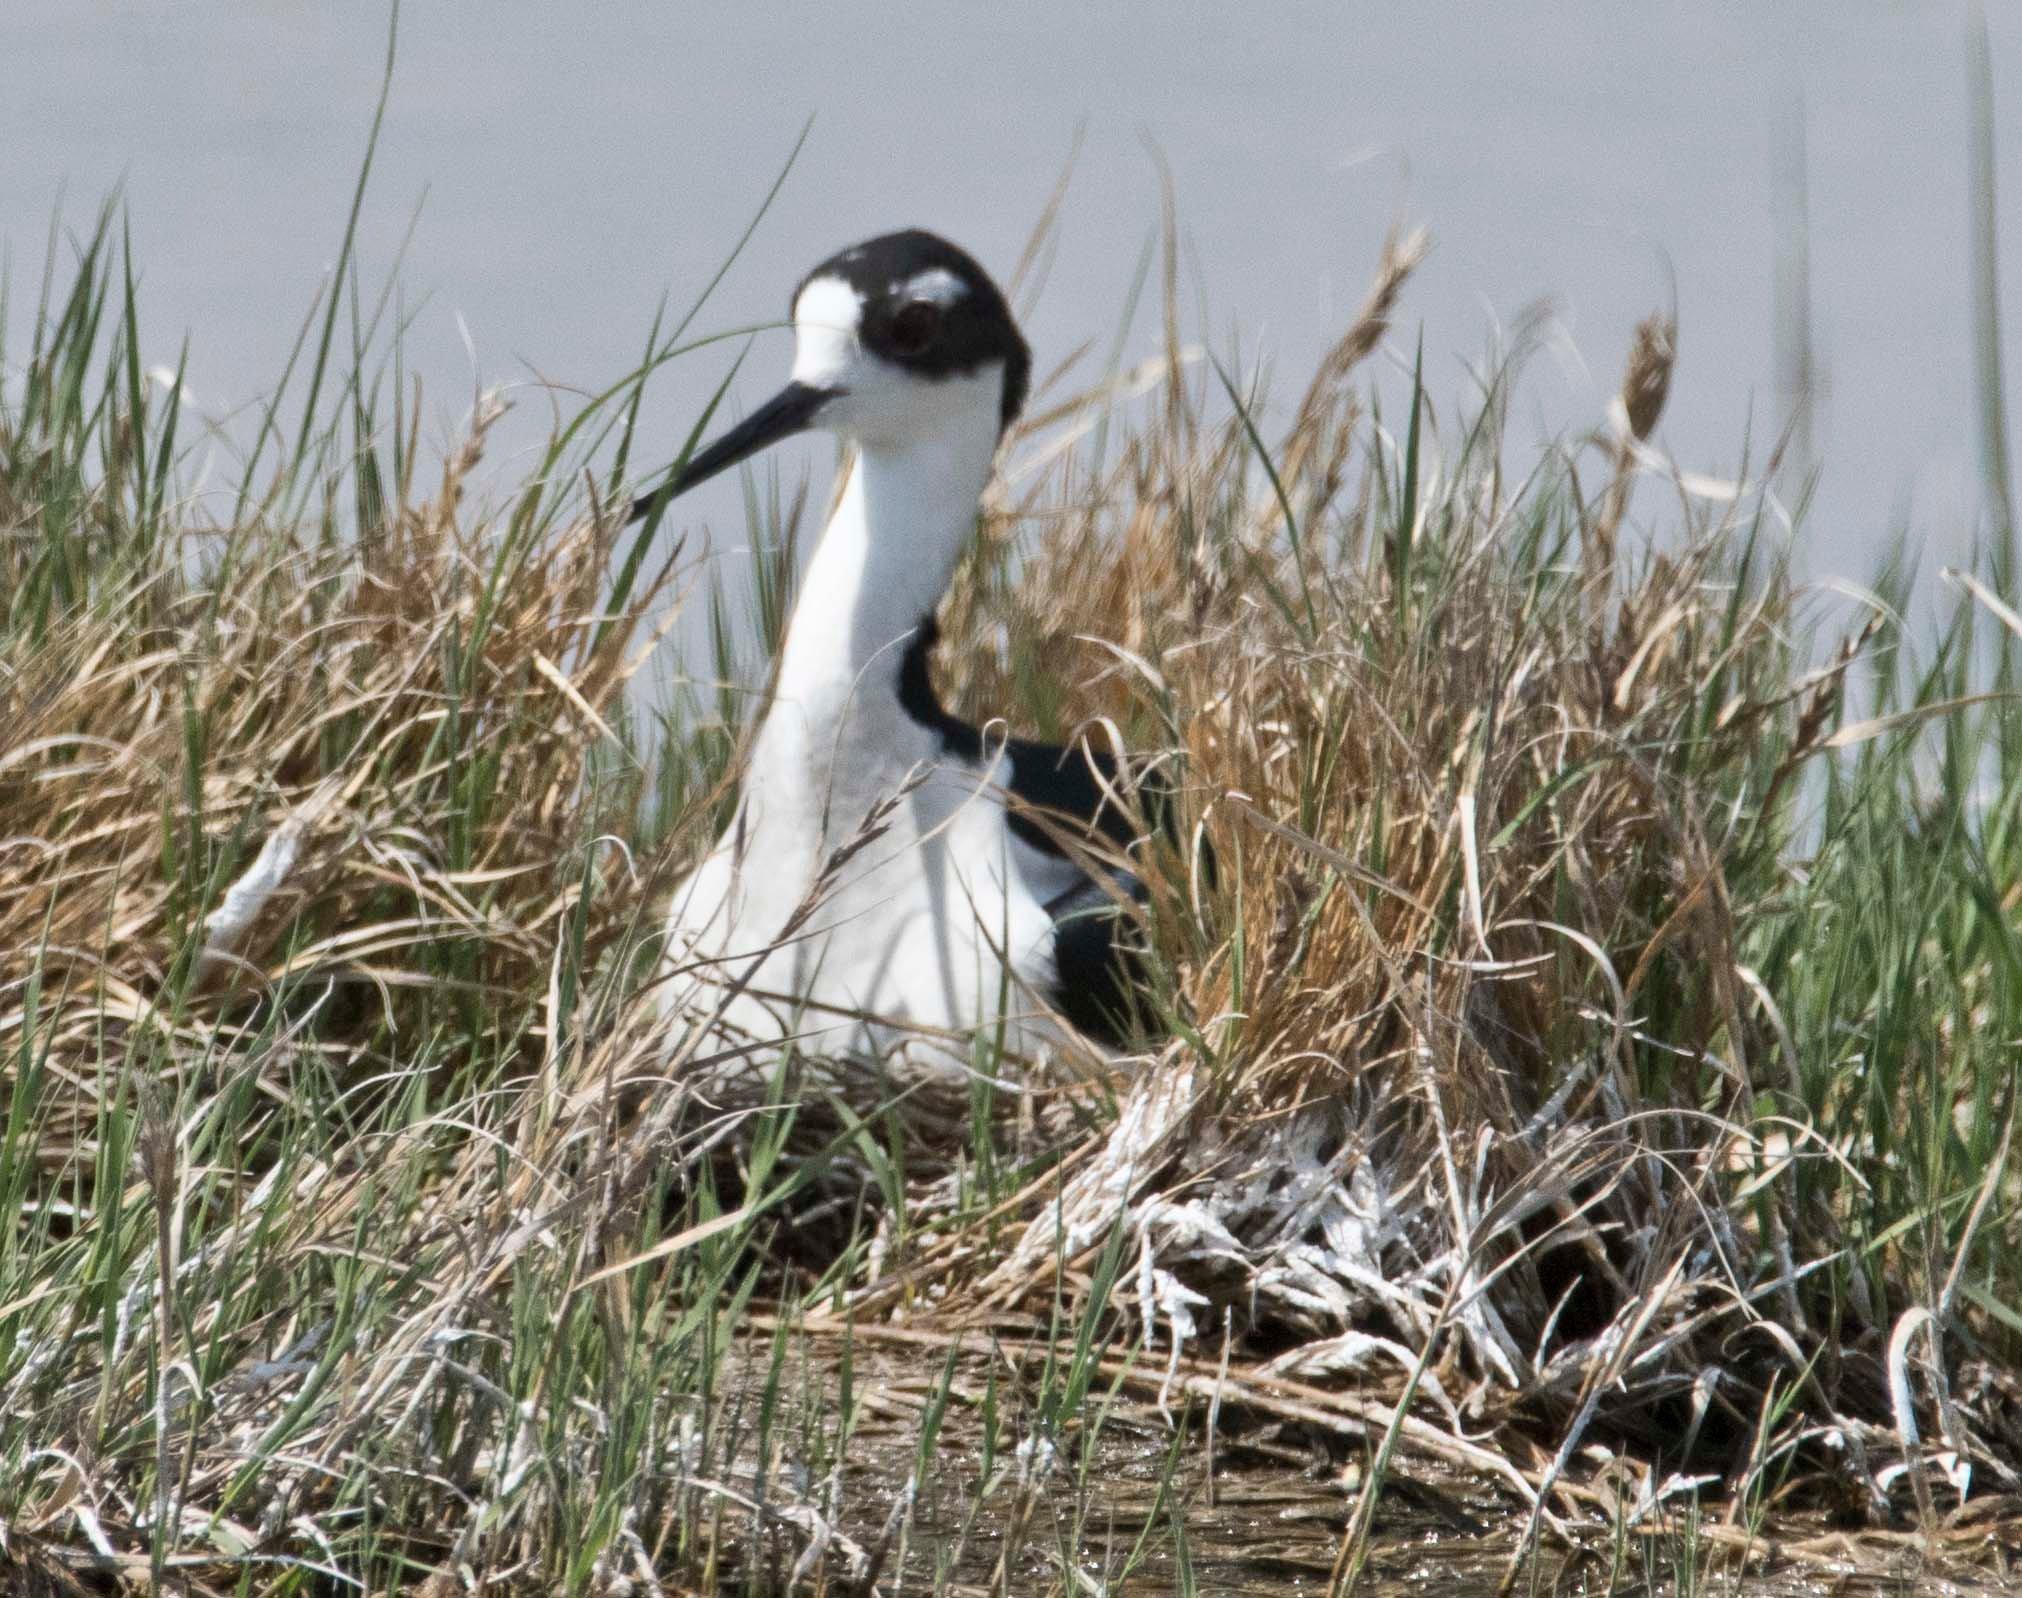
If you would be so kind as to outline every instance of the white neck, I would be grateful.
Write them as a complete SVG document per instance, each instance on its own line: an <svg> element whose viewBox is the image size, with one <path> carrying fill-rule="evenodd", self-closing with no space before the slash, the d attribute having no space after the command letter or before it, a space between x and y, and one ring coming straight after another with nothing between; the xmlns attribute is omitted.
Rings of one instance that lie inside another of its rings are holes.
<svg viewBox="0 0 2022 1598"><path fill-rule="evenodd" d="M804 575L782 653L773 699L753 745L745 790L773 820L813 821L827 848L844 841L869 804L888 795L914 763L934 756L932 732L913 721L899 701L900 672L910 640L940 602L974 533L979 497L987 481L999 434L994 409L958 402L969 396L952 394L935 427L917 430L906 441L861 440L835 510Z"/></svg>

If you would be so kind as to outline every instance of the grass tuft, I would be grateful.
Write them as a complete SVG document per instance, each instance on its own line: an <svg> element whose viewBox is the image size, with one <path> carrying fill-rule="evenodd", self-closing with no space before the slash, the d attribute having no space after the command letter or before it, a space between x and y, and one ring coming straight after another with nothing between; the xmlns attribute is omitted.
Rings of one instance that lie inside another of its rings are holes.
<svg viewBox="0 0 2022 1598"><path fill-rule="evenodd" d="M2022 629L1992 548L1929 637L1799 589L1752 493L1714 496L1660 453L1678 329L1660 316L1638 329L1611 426L1514 473L1501 432L1516 360L1455 411L1414 376L1399 430L1364 386L1427 241L1394 237L1363 308L1287 411L1247 371L1184 345L1170 240L1159 357L1034 406L944 614L943 685L972 712L1124 745L1162 773L1181 824L1139 861L1162 1047L1112 1070L1028 1073L979 1042L977 1078L939 1118L833 1097L796 1066L735 1109L704 1101L695 1060L658 1035L651 989L658 908L720 819L745 701L709 692L650 717L629 687L684 599L713 607L723 676L736 662L735 598L699 585L674 541L622 536L639 383L689 335L655 325L642 368L559 426L538 475L489 505L475 491L499 402L485 399L437 471L420 460L406 379L353 269L333 280L293 443L268 411L225 519L180 486L193 421L141 376L136 274L112 210L47 275L29 353L0 395L0 1507L21 1580L183 1583L193 1590L871 1590L1233 1580L1259 1474L1325 1460L1312 1569L1347 1590L1412 1526L1399 1482L1482 1536L1478 1579L1576 1564L1589 1532L1615 1575L1823 1559L1811 1514L1851 1527L1918 1526L1928 1559L1971 1559L2013 1523L2022 1451L2015 1104L2022 1017L2022 754L2009 691ZM753 487L757 532L788 546L801 501ZM783 558L753 602L762 638L788 614Z"/></svg>

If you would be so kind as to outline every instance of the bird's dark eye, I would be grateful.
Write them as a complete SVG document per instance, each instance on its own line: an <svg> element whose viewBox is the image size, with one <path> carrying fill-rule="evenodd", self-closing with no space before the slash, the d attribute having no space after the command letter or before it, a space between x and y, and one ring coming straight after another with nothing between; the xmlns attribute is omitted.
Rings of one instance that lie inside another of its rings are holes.
<svg viewBox="0 0 2022 1598"><path fill-rule="evenodd" d="M893 315L890 324L889 341L896 353L906 356L919 355L930 346L939 332L943 309L934 301L921 299L909 301L898 308Z"/></svg>

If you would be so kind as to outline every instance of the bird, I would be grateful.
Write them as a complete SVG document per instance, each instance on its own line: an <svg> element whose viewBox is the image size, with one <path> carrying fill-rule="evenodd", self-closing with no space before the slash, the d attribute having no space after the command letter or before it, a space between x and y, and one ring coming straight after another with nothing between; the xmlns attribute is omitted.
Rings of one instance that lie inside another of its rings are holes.
<svg viewBox="0 0 2022 1598"><path fill-rule="evenodd" d="M1139 839L1116 756L1078 744L1059 747L965 721L942 704L932 681L937 609L977 531L979 505L1001 443L1027 399L1032 356L1002 290L969 253L930 231L910 229L874 237L826 258L801 279L789 302L795 354L786 386L632 504L633 519L660 516L670 500L794 433L825 429L848 446L840 492L799 585L765 709L748 741L734 812L712 849L675 890L667 923L662 1010L748 1042L713 1055L754 1058L787 1042L814 1058L906 1063L935 1075L967 1071L979 1032L1025 1057L1076 1036L1114 1054L1126 1045L1143 956L1126 906L1146 893L1125 857Z"/></svg>

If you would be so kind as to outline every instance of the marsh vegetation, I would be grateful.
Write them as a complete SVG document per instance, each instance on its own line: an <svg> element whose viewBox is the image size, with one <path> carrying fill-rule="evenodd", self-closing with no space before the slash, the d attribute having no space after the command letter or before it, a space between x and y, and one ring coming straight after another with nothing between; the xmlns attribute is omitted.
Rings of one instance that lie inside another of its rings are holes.
<svg viewBox="0 0 2022 1598"><path fill-rule="evenodd" d="M184 487L197 420L142 362L136 275L115 214L54 239L29 348L9 351L0 401L0 1558L49 1591L169 1582L193 1591L1049 1591L1562 1579L1593 1591L1931 1571L1994 1582L2022 1510L2022 1276L2012 1132L2021 1024L2022 584L2002 527L1971 572L1890 567L1856 595L1793 582L1772 446L1723 486L1679 474L1657 447L1680 331L1654 314L1629 352L1615 416L1543 451L1504 438L1523 336L1448 396L1411 369L1402 404L1374 398L1424 236L1394 238L1361 311L1314 373L1288 387L1184 334L1172 231L1139 286L1164 317L1161 353L1136 368L1088 355L1050 376L1014 437L943 622L942 689L977 720L1016 706L1022 732L1115 741L1161 770L1180 820L1142 856L1157 1042L1125 1062L1008 1060L979 1038L973 1083L900 1093L784 1059L749 1102L702 1093L653 1007L656 924L670 886L720 825L757 658L778 635L805 496L753 480L756 591L729 592L668 515L628 531L629 492L669 445L635 436L636 397L659 363L716 348L695 315L642 332L642 366L567 416L527 480L478 489L491 400L443 459L425 453L395 321L348 247L225 490ZM713 617L718 659L672 704L631 690L684 607Z"/></svg>

